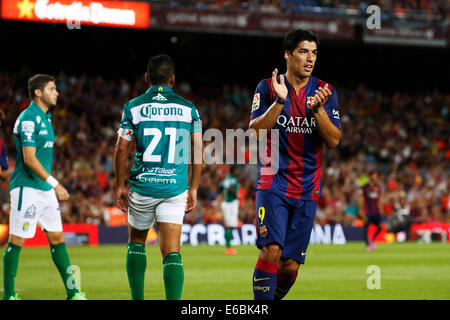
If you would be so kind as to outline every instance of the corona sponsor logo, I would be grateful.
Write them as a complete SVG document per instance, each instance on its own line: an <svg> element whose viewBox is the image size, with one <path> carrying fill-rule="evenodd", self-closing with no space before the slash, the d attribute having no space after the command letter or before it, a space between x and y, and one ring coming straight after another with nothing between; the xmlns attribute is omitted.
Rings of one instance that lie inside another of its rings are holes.
<svg viewBox="0 0 450 320"><path fill-rule="evenodd" d="M141 116L150 118L153 116L183 116L183 110L182 108L174 107L159 107L161 106L155 107L150 104L143 106L140 111Z"/></svg>

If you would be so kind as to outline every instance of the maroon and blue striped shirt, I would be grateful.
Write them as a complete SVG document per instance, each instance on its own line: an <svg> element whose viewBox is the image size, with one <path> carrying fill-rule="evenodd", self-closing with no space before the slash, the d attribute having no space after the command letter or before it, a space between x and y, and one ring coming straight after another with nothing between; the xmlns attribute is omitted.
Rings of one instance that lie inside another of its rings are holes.
<svg viewBox="0 0 450 320"><path fill-rule="evenodd" d="M381 192L381 186L377 184L373 184L367 183L366 185L362 187L362 193L365 201L364 202L364 207L366 215L375 215L380 214L379 206L378 206L380 194Z"/></svg>
<svg viewBox="0 0 450 320"><path fill-rule="evenodd" d="M297 96L295 90L288 82L284 74L285 82L288 89L288 95L284 106L273 129L278 129L279 135L279 167L275 174L269 174L261 169L272 165L268 163L260 163L259 167L256 190L270 190L278 194L294 199L318 201L321 196L322 170L322 157L323 141L318 132L316 120L310 107L316 90L320 87L324 87L326 83L311 75L305 87L301 88ZM256 89L252 105L251 120L264 114L276 99L275 93L271 90L271 79L265 79L260 82ZM333 124L340 128L338 100L336 89L328 83L328 87L332 93L325 104L324 108ZM267 140L266 149L270 150L272 142L270 135Z"/></svg>

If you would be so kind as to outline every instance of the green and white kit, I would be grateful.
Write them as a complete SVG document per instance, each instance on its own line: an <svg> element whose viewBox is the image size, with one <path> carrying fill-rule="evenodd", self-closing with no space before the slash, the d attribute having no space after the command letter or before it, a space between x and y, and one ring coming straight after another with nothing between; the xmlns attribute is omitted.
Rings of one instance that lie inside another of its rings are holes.
<svg viewBox="0 0 450 320"><path fill-rule="evenodd" d="M54 189L45 181L40 178L25 165L22 152L22 148L28 146L36 148L36 156L47 172L51 174L52 159L53 155L54 133L52 125L50 112L45 113L35 102L31 102L28 108L21 113L15 123L13 132L16 151L16 165L10 183L11 208L10 215L10 233L23 238L30 238L34 237L36 226L38 222L43 229L52 232L57 232L62 231L62 226L59 206Z"/></svg>
<svg viewBox="0 0 450 320"><path fill-rule="evenodd" d="M237 191L238 193L238 180L232 175L230 175L221 182L219 186L219 190L224 190L224 200L221 205L223 213L223 217L225 226L234 228L237 227L239 215L239 205ZM230 191L229 188L234 185L234 191Z"/></svg>
<svg viewBox="0 0 450 320"><path fill-rule="evenodd" d="M131 170L129 181L131 192L139 196L144 196L154 199L171 198L183 194L188 188L188 167L191 151L191 134L195 132L201 132L201 122L197 110L193 104L175 93L170 87L163 85L154 85L143 94L125 104L122 119L118 133L120 137L129 141L136 140L136 152L133 166ZM133 208L137 209L138 204L130 203L129 215L132 221ZM140 224L139 230L143 228L143 224L148 227L148 223ZM177 211L182 211L181 222L184 215L184 208ZM182 196L185 204L186 196ZM155 212L154 208L149 211ZM134 199L130 197L130 202Z"/></svg>

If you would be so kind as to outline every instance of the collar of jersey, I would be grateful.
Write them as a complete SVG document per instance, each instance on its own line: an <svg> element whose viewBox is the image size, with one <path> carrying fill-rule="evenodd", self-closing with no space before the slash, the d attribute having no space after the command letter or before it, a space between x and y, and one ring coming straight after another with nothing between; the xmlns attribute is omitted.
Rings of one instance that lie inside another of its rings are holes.
<svg viewBox="0 0 450 320"><path fill-rule="evenodd" d="M42 116L49 118L51 118L51 114L48 110L47 113L44 113L42 109L33 101L30 104L29 108L30 108L34 111Z"/></svg>
<svg viewBox="0 0 450 320"><path fill-rule="evenodd" d="M152 93L162 93L173 92L173 89L168 86L164 85L157 85L150 87L147 91L147 93L151 92Z"/></svg>
<svg viewBox="0 0 450 320"><path fill-rule="evenodd" d="M281 76L283 76L285 81L286 87L287 85L287 87L289 91L291 87L292 88L291 84L289 83L287 79L286 74L282 74ZM305 86L301 87L301 89L306 88L313 82L311 81L313 76L311 75L308 80L307 84Z"/></svg>

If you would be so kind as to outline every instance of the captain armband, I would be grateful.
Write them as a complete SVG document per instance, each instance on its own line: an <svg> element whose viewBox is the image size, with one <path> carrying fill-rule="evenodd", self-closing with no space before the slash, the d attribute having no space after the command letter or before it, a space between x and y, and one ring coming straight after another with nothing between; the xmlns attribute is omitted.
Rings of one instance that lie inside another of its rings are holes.
<svg viewBox="0 0 450 320"><path fill-rule="evenodd" d="M118 133L119 136L124 139L128 141L132 141L133 139L133 135L134 131L131 129L123 128L119 128Z"/></svg>

